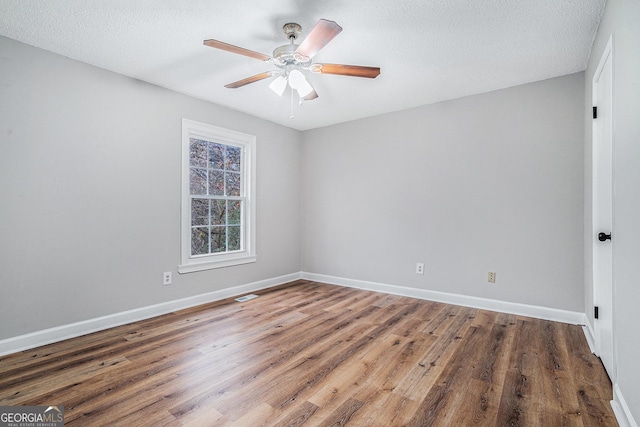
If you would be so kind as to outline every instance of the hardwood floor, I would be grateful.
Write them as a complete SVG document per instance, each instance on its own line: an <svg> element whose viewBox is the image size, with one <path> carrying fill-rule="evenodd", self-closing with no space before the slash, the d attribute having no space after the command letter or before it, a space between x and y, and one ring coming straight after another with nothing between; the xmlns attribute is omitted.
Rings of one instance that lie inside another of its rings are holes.
<svg viewBox="0 0 640 427"><path fill-rule="evenodd" d="M261 297L242 303L228 300L189 309L0 358L0 405L64 405L66 426L336 426L617 426L610 404L611 385L599 359L590 352L580 326L564 324L299 280L291 284L256 293Z"/></svg>

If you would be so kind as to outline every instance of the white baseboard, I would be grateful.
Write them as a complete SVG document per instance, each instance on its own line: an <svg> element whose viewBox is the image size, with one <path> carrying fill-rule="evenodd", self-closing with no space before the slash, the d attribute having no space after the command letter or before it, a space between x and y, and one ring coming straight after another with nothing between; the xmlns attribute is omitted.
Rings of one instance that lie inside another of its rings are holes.
<svg viewBox="0 0 640 427"><path fill-rule="evenodd" d="M337 285L421 299L481 309L542 319L573 324L584 324L586 314L577 312L496 300L478 297L468 296L394 285L350 279L313 273L302 272L301 277L308 280Z"/></svg>
<svg viewBox="0 0 640 427"><path fill-rule="evenodd" d="M613 400L610 402L615 415L617 420L620 427L638 427L638 425L634 419L628 406L623 396L618 384L616 383L613 388Z"/></svg>
<svg viewBox="0 0 640 427"><path fill-rule="evenodd" d="M275 286L296 280L301 278L301 274L298 272L290 274L263 280L194 296L122 312L52 328L6 339L0 341L0 356L29 349L121 325L143 320L176 311L250 292Z"/></svg>
<svg viewBox="0 0 640 427"><path fill-rule="evenodd" d="M175 311L290 282L301 278L331 284L446 303L567 323L588 325L585 314L581 313L523 304L428 290L338 277L306 272L299 272L224 289L208 293L131 310L39 331L6 339L0 341L0 356L25 350L121 325L154 317ZM583 327L588 342L591 348L593 341L592 330Z"/></svg>

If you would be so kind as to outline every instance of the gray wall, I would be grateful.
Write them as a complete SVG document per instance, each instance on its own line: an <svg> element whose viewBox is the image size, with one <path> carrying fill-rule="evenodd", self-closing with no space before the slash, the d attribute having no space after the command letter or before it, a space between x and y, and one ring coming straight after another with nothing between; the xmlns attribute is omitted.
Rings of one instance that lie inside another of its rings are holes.
<svg viewBox="0 0 640 427"><path fill-rule="evenodd" d="M0 339L283 275L299 271L299 132L59 56L0 36ZM180 225L181 121L183 117L257 135L257 263L178 276L176 269L180 259ZM162 271L173 271L173 286L162 287Z"/></svg>
<svg viewBox="0 0 640 427"><path fill-rule="evenodd" d="M609 0L595 41L585 77L585 111L591 112L591 91L592 79L610 35L614 33L614 80L613 97L614 157L613 161L614 179L613 260L614 282L614 339L618 386L636 421L640 421L640 366L637 359L640 354L640 342L638 330L640 323L640 78L640 3L636 0ZM585 242L591 242L591 154L592 119L587 115L585 119L585 232ZM585 245L585 298L587 307L593 306L591 245ZM589 321L593 323L592 311L588 309Z"/></svg>
<svg viewBox="0 0 640 427"><path fill-rule="evenodd" d="M577 74L305 132L302 147L303 197L303 270L308 272L583 312L583 214L584 74ZM415 274L415 262L425 262L425 276ZM487 284L487 272L497 272L497 283Z"/></svg>

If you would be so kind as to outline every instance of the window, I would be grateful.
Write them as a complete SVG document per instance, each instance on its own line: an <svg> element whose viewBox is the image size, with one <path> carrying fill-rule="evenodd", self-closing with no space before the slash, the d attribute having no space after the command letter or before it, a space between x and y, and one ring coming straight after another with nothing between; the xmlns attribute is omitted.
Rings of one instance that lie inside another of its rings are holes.
<svg viewBox="0 0 640 427"><path fill-rule="evenodd" d="M245 134L189 120L183 118L182 145L182 232L181 264L177 270L182 273L255 262L255 136Z"/></svg>

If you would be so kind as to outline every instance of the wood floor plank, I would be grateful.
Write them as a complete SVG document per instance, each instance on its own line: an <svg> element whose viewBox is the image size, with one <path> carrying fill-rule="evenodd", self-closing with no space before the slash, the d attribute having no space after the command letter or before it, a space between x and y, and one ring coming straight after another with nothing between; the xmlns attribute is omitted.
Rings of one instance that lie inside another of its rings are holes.
<svg viewBox="0 0 640 427"><path fill-rule="evenodd" d="M544 345L546 356L545 369L549 370L549 375L543 375L541 379L546 395L555 399L558 403L558 408L560 415L560 421L563 425L570 426L583 426L580 414L580 408L576 392L576 385L570 373L570 352L567 346L567 338L566 336L568 325L552 322L546 322L543 325L543 333L542 338Z"/></svg>
<svg viewBox="0 0 640 427"><path fill-rule="evenodd" d="M475 367L473 363L469 363L469 358L473 358L475 353L483 341L487 339L490 331L482 327L471 327L464 335L465 346L457 348L456 352L448 362L436 381L435 386L427 393L409 425L455 425L451 422L457 415L456 408L461 409L467 407L463 404L469 385L469 381L473 376Z"/></svg>
<svg viewBox="0 0 640 427"><path fill-rule="evenodd" d="M331 405L334 401L344 401L352 394L353 388L357 386L359 382L375 374L374 369L384 363L389 363L389 358L393 355L392 350L398 343L398 337L391 334L385 337L381 337L376 346L360 356L355 356L356 360L351 363L341 365L332 371L318 386L313 389L314 393L309 396L306 400L324 409Z"/></svg>
<svg viewBox="0 0 640 427"><path fill-rule="evenodd" d="M383 390L377 390L370 400L366 402L364 408L353 415L352 420L354 426L406 426L409 422L418 407L419 403L395 393L389 393Z"/></svg>
<svg viewBox="0 0 640 427"><path fill-rule="evenodd" d="M320 387L320 392L308 399L324 409L329 401L337 401L349 387L373 388L390 394L409 371L413 367L435 338L430 335L421 334L417 332L422 324L422 319L428 312L430 305L426 304L421 304L416 312L406 318L406 322L400 322L390 328L379 337L377 343L373 348L364 347L359 357L356 352L351 363L339 365L327 378L325 387ZM321 400L320 394L325 395L325 400Z"/></svg>
<svg viewBox="0 0 640 427"><path fill-rule="evenodd" d="M296 427L304 425L315 413L318 409L317 406L307 401L306 401L296 407L284 411L279 419L275 420L272 425L284 427Z"/></svg>
<svg viewBox="0 0 640 427"><path fill-rule="evenodd" d="M466 345L462 338L470 326L469 319L473 318L467 308L451 306L447 307L443 305L439 316L432 321L428 322L424 329L429 335L437 337L433 344L395 389L394 392L407 397L412 400L421 401L427 394L460 346Z"/></svg>
<svg viewBox="0 0 640 427"><path fill-rule="evenodd" d="M300 329L301 336L285 335L284 339L295 342L286 347L283 343L278 354L263 364L251 364L237 375L224 374L224 381L212 385L209 390L184 402L171 410L184 413L195 405L215 404L221 412L232 419L244 412L254 401L252 389L259 386L263 391L264 399L272 405L282 410L284 405L277 400L295 400L296 391L300 386L300 372L307 373L309 367L319 364L322 360L331 357L331 353L319 352L319 348L330 347L337 352L343 347L349 347L356 336L371 328L368 324L358 321L362 316L377 311L377 307L365 307L361 311L352 313L347 317L341 317L330 313L312 318ZM336 344L336 331L341 333Z"/></svg>
<svg viewBox="0 0 640 427"><path fill-rule="evenodd" d="M397 296L300 280L254 293L259 297L242 303L231 299L214 302L7 356L0 357L0 405L64 405L66 426L315 426L336 425L365 426L613 426L617 425L608 400L612 398L611 385L599 359L590 352L581 327Z"/></svg>
<svg viewBox="0 0 640 427"><path fill-rule="evenodd" d="M54 375L41 377L39 381L32 381L26 384L22 383L15 386L8 387L1 389L5 397L1 400L3 405L18 405L20 401L29 400L33 400L37 398L47 390L51 388L64 388L79 381L98 375L117 370L124 364L130 363L125 357L118 357L108 360L97 360L90 363L85 363L67 370L56 370Z"/></svg>
<svg viewBox="0 0 640 427"><path fill-rule="evenodd" d="M203 408L199 411L194 411L187 415L180 418L181 425L187 427L206 427L231 424L222 414L221 414L214 409L216 408Z"/></svg>
<svg viewBox="0 0 640 427"><path fill-rule="evenodd" d="M349 423L350 419L353 417L356 412L362 408L363 404L364 403L354 398L349 398L338 408L332 413L321 421L318 425L319 427L338 426L343 426Z"/></svg>
<svg viewBox="0 0 640 427"><path fill-rule="evenodd" d="M471 382L464 397L465 404L465 410L456 412L452 418L452 425L474 426L479 425L495 425L499 403L506 374L506 364L509 354L508 349L515 334L515 327L500 323L484 324L487 329L491 329L488 337L480 342L480 347L473 350L473 356L469 358L469 363L473 364L473 372L471 376Z"/></svg>
<svg viewBox="0 0 640 427"><path fill-rule="evenodd" d="M248 412L229 425L235 427L255 426L258 427L271 425L267 423L268 419L272 417L275 411L268 403L263 402L253 408Z"/></svg>
<svg viewBox="0 0 640 427"><path fill-rule="evenodd" d="M529 320L518 319L519 332L514 341L514 348L511 353L497 417L497 425L517 426L540 425L537 411L535 383L537 372L536 367L538 363L536 350L531 344L535 337L535 332L533 322Z"/></svg>

